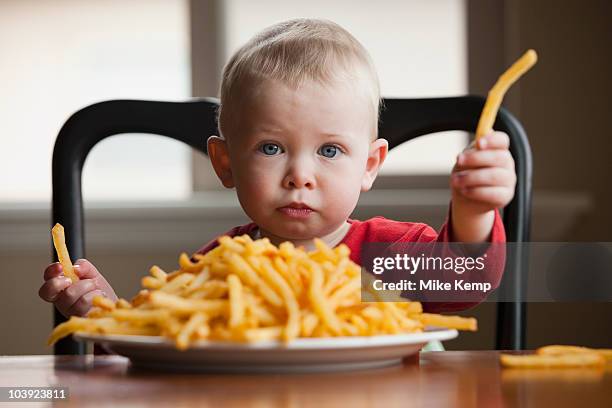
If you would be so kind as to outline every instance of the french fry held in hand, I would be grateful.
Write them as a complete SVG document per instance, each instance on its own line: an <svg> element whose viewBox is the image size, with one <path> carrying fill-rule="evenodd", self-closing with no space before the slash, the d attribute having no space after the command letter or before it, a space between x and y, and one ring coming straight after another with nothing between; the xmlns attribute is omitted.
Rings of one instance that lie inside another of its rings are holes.
<svg viewBox="0 0 612 408"><path fill-rule="evenodd" d="M59 262L62 266L64 276L68 277L73 283L77 282L79 279L74 270L68 251L65 241L64 229L62 225L58 223L56 223L52 230L53 243L57 253Z"/></svg>
<svg viewBox="0 0 612 408"><path fill-rule="evenodd" d="M497 115L501 103L506 92L510 87L516 81L537 62L537 55L535 51L530 49L518 60L500 76L498 80L489 92L482 112L477 127L475 138L477 140L491 131Z"/></svg>
<svg viewBox="0 0 612 408"><path fill-rule="evenodd" d="M501 364L507 367L524 368L554 368L587 367L600 367L608 362L612 361L612 349L594 349L576 346L558 345L551 345L538 348L535 354L527 355L514 355L502 354L500 357Z"/></svg>
<svg viewBox="0 0 612 408"><path fill-rule="evenodd" d="M47 343L52 344L61 338L77 331L93 333L164 336L173 340L178 349L186 349L193 342L201 339L246 342L277 340L288 342L299 337L364 336L420 332L428 324L475 331L475 319L424 314L419 302L361 302L361 268L350 260L348 246L342 245L332 249L317 238L315 251L307 252L287 241L276 247L266 238L254 241L247 235L232 238L226 236L219 238L219 246L204 255L197 254L190 258L184 253L179 258L179 269L168 274L155 265L141 282L144 287L130 302L120 298L116 303L101 297L94 298L94 306L86 317L74 317L55 327Z"/></svg>

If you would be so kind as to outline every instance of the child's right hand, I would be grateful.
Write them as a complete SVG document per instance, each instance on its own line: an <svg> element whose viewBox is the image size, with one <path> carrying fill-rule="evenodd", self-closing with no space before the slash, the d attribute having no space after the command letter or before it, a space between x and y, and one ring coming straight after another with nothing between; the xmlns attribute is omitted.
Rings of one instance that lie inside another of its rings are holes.
<svg viewBox="0 0 612 408"><path fill-rule="evenodd" d="M58 262L48 265L44 272L44 283L39 290L39 296L44 300L48 302L54 303L58 310L66 317L73 316L85 316L92 306L92 301L95 296L101 295L107 297L113 301L117 301L117 297L113 289L103 276L99 273L95 266L85 259L75 261L74 270L80 280L73 284L70 279L64 276L61 264Z"/></svg>

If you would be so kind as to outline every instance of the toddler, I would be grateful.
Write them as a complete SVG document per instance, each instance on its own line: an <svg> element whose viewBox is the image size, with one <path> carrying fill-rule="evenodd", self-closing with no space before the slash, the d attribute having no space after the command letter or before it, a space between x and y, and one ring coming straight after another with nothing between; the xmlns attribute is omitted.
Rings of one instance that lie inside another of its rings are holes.
<svg viewBox="0 0 612 408"><path fill-rule="evenodd" d="M470 146L457 157L451 176L452 197L447 219L439 233L424 223L401 222L378 217L363 221L349 218L357 203L360 193L370 189L387 155L388 143L377 135L380 98L378 78L369 54L354 37L335 23L323 20L297 19L277 24L258 34L235 53L224 69L220 91L219 134L208 137L208 152L215 171L225 188L235 188L240 204L252 222L232 229L224 234L231 236L248 234L255 239L267 237L275 246L287 240L310 251L314 247L313 238L319 237L331 247L344 243L350 248L352 260L360 265L363 242L505 242L505 232L497 209L508 204L513 196L516 177L507 134L492 132ZM118 299L111 286L89 261L79 259L74 267L81 280L73 285L62 273L61 265L54 263L46 268L39 297L54 304L66 316L87 314L94 296L101 294L113 300ZM487 269L487 280L497 287L503 272L503 261ZM467 307L462 304L447 307L424 305L427 311L450 310ZM218 245L214 239L197 252L204 253Z"/></svg>

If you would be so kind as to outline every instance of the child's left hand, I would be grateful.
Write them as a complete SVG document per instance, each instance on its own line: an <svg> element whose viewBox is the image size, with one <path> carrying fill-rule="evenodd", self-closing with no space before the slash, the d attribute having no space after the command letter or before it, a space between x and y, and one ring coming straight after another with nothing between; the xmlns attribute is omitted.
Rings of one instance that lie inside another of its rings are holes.
<svg viewBox="0 0 612 408"><path fill-rule="evenodd" d="M516 181L515 164L509 150L509 138L506 133L497 131L488 134L479 139L477 143L473 143L458 156L451 175L452 200L464 210L474 214L483 213L505 206L513 199Z"/></svg>

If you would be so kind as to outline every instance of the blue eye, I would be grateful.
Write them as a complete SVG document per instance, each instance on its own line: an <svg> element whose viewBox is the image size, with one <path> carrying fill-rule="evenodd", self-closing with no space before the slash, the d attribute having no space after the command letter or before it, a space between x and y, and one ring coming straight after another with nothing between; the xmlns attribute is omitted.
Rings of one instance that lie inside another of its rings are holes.
<svg viewBox="0 0 612 408"><path fill-rule="evenodd" d="M319 153L323 156L329 158L333 158L337 156L341 151L340 150L337 146L328 144L323 146L319 149Z"/></svg>
<svg viewBox="0 0 612 408"><path fill-rule="evenodd" d="M265 143L259 147L259 151L267 155L273 155L277 154L281 151L280 147L276 144L272 143Z"/></svg>

